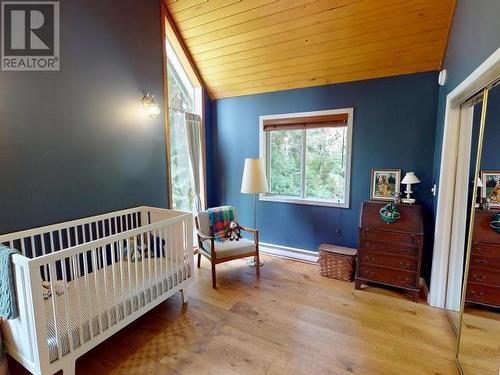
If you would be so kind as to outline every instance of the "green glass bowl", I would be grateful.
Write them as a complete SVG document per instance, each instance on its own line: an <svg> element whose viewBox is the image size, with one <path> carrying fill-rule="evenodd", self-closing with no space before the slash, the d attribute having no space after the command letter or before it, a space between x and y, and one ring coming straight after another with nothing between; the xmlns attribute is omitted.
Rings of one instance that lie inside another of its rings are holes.
<svg viewBox="0 0 500 375"><path fill-rule="evenodd" d="M387 215L388 210L385 207L380 210L380 217L385 223L390 224L391 224L399 220L400 216L401 216L399 212L395 211L392 212L394 213L390 216Z"/></svg>
<svg viewBox="0 0 500 375"><path fill-rule="evenodd" d="M500 234L500 221L494 221L490 222L490 227L495 231Z"/></svg>

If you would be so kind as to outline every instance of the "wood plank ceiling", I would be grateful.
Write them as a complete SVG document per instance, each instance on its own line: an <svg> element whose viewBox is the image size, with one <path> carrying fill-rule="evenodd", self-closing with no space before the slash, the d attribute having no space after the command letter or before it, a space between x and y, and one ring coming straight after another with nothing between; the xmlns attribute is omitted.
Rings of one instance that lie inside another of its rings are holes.
<svg viewBox="0 0 500 375"><path fill-rule="evenodd" d="M168 11L204 81L210 95L214 99L373 78L437 70L441 67L454 8L455 0L165 0Z"/></svg>

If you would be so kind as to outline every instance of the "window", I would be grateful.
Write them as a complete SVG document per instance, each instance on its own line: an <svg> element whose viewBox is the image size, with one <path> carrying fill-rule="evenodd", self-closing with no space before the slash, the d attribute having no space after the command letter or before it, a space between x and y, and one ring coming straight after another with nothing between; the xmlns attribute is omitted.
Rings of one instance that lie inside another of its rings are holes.
<svg viewBox="0 0 500 375"><path fill-rule="evenodd" d="M164 46L166 75L166 95L168 99L167 122L167 139L169 191L170 208L190 212L198 211L206 205L204 139L202 91L201 83L186 54L169 19L165 16L164 22L165 28Z"/></svg>
<svg viewBox="0 0 500 375"><path fill-rule="evenodd" d="M352 122L353 108L345 109L280 115L260 116L260 142L261 156L265 161L269 189L268 193L261 195L261 200L316 205L343 207L349 207Z"/></svg>

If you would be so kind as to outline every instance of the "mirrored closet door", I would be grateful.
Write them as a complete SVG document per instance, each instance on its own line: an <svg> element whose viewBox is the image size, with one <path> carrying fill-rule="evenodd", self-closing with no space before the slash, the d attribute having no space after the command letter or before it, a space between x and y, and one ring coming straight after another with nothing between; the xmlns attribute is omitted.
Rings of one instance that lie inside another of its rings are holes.
<svg viewBox="0 0 500 375"><path fill-rule="evenodd" d="M500 154L500 87L492 85L464 104L462 114L469 117L470 151L469 155L461 155L469 158L469 183L462 195L462 200L466 196L467 206L460 204L456 207L466 211L465 222L461 223L463 230L463 236L457 236L455 256L449 260L455 262L454 274L450 273L450 282L460 283L462 287L459 292L456 284L452 289L456 291L453 300L449 299L448 303L455 306L460 295L460 315L451 315L455 320L458 330L457 360L462 373L468 375L498 375L500 368Z"/></svg>

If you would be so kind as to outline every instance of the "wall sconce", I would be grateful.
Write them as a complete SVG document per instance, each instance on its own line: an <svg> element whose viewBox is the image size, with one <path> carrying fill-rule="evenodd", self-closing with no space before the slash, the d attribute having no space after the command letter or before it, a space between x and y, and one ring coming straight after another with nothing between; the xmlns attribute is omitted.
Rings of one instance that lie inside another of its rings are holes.
<svg viewBox="0 0 500 375"><path fill-rule="evenodd" d="M144 106L149 117L156 117L161 113L159 105L155 102L154 97L151 93L152 92L148 92L143 96L142 101Z"/></svg>

